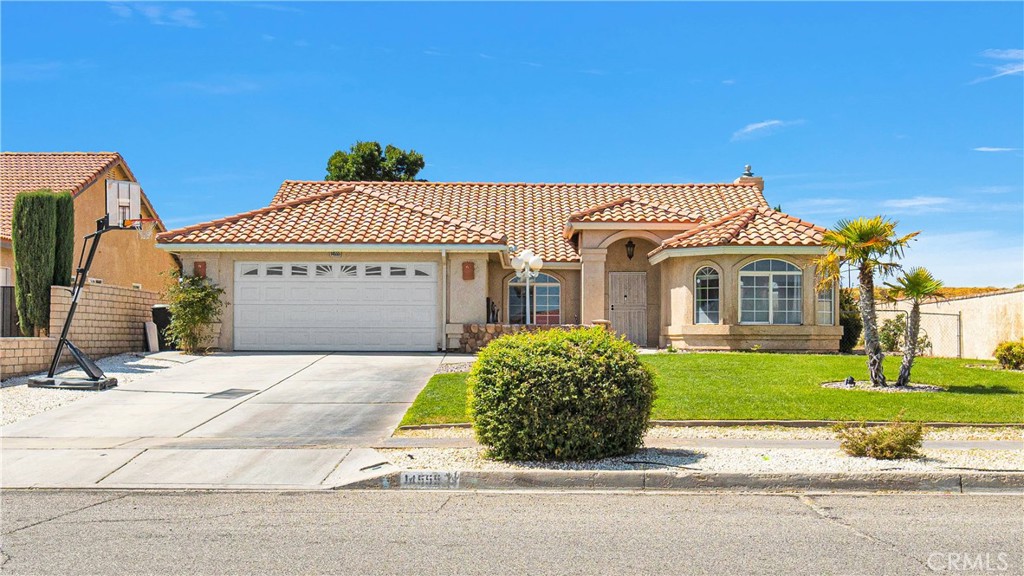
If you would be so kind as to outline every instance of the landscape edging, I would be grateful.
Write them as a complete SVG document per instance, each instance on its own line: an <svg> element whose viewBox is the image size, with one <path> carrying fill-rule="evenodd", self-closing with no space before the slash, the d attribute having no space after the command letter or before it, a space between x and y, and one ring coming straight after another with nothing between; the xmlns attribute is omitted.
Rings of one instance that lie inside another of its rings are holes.
<svg viewBox="0 0 1024 576"><path fill-rule="evenodd" d="M651 420L650 424L654 426L677 427L727 427L750 426L774 426L800 428L831 427L837 424L859 424L861 421L815 420ZM935 428L958 428L965 427L988 428L1024 428L1024 423L975 423L953 422L922 422L923 426ZM428 424L399 426L398 430L463 429L472 427L472 423L452 423L450 424ZM892 424L887 421L866 421L865 425L874 426Z"/></svg>

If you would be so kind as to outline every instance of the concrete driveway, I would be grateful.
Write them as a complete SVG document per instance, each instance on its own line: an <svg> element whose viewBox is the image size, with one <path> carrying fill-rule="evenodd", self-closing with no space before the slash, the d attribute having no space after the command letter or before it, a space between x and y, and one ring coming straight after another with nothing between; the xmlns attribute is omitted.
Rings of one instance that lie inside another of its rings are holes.
<svg viewBox="0 0 1024 576"><path fill-rule="evenodd" d="M157 372L131 383L0 428L3 439L3 486L128 485L306 486L330 484L330 478L351 468L371 467L372 451L364 449L388 437L442 360L442 354L234 353L205 356L178 367Z"/></svg>

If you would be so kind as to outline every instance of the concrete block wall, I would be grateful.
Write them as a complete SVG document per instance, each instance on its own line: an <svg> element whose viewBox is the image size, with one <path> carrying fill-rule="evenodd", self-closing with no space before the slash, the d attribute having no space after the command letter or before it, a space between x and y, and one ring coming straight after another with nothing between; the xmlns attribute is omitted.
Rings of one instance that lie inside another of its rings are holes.
<svg viewBox="0 0 1024 576"><path fill-rule="evenodd" d="M72 342L94 359L126 352L145 350L144 323L152 319L152 306L161 302L159 293L105 285L87 285L82 294L69 337ZM71 303L70 291L61 287L51 287L50 337L40 338L0 338L0 379L37 372L47 368L51 359ZM70 355L64 354L63 361L70 361Z"/></svg>
<svg viewBox="0 0 1024 576"><path fill-rule="evenodd" d="M14 338L0 338L0 379L44 371L48 368L59 339L54 338L16 337ZM65 352L63 360L70 361L70 355Z"/></svg>

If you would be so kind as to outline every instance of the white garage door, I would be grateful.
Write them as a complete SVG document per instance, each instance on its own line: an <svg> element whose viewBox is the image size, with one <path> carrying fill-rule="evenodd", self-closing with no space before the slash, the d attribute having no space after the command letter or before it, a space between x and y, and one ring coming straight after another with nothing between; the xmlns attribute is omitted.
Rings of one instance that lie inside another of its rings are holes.
<svg viewBox="0 0 1024 576"><path fill-rule="evenodd" d="M236 350L405 351L432 351L437 349L437 271L434 263L333 263L273 262L269 263L236 263L234 299L234 341Z"/></svg>

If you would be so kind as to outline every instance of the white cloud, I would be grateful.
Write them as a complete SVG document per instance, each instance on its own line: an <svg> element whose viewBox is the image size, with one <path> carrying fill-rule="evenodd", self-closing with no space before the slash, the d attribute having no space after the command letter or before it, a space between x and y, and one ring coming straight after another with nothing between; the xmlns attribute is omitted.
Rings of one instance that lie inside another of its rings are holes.
<svg viewBox="0 0 1024 576"><path fill-rule="evenodd" d="M900 212L918 213L925 212L943 211L950 208L951 198L934 196L916 196L909 198L895 199L887 200L881 203L883 208Z"/></svg>
<svg viewBox="0 0 1024 576"><path fill-rule="evenodd" d="M1019 150L1019 148L995 147L977 147L972 149L973 151L991 153L1006 152L1010 152Z"/></svg>
<svg viewBox="0 0 1024 576"><path fill-rule="evenodd" d="M979 230L945 234L929 234L924 231L906 252L903 262L905 266L925 266L948 286L988 286L1011 287L1024 282L1024 243L1020 237L1014 238L1010 235L986 230Z"/></svg>
<svg viewBox="0 0 1024 576"><path fill-rule="evenodd" d="M993 60L1007 62L996 64L991 63L983 65L992 69L994 73L988 76L978 78L970 82L970 84L975 84L1006 76L1017 75L1024 74L1024 50L1018 49L989 49L982 52L981 56Z"/></svg>
<svg viewBox="0 0 1024 576"><path fill-rule="evenodd" d="M135 15L139 15L153 25L177 27L198 28L202 25L193 9L182 7L170 8L156 4L148 3L125 4L121 3L112 3L108 5L114 14L123 19L132 19Z"/></svg>
<svg viewBox="0 0 1024 576"><path fill-rule="evenodd" d="M766 136L779 130L786 127L802 124L803 119L788 121L773 119L760 122L752 123L747 125L733 133L732 138L733 141L750 139L758 137Z"/></svg>

